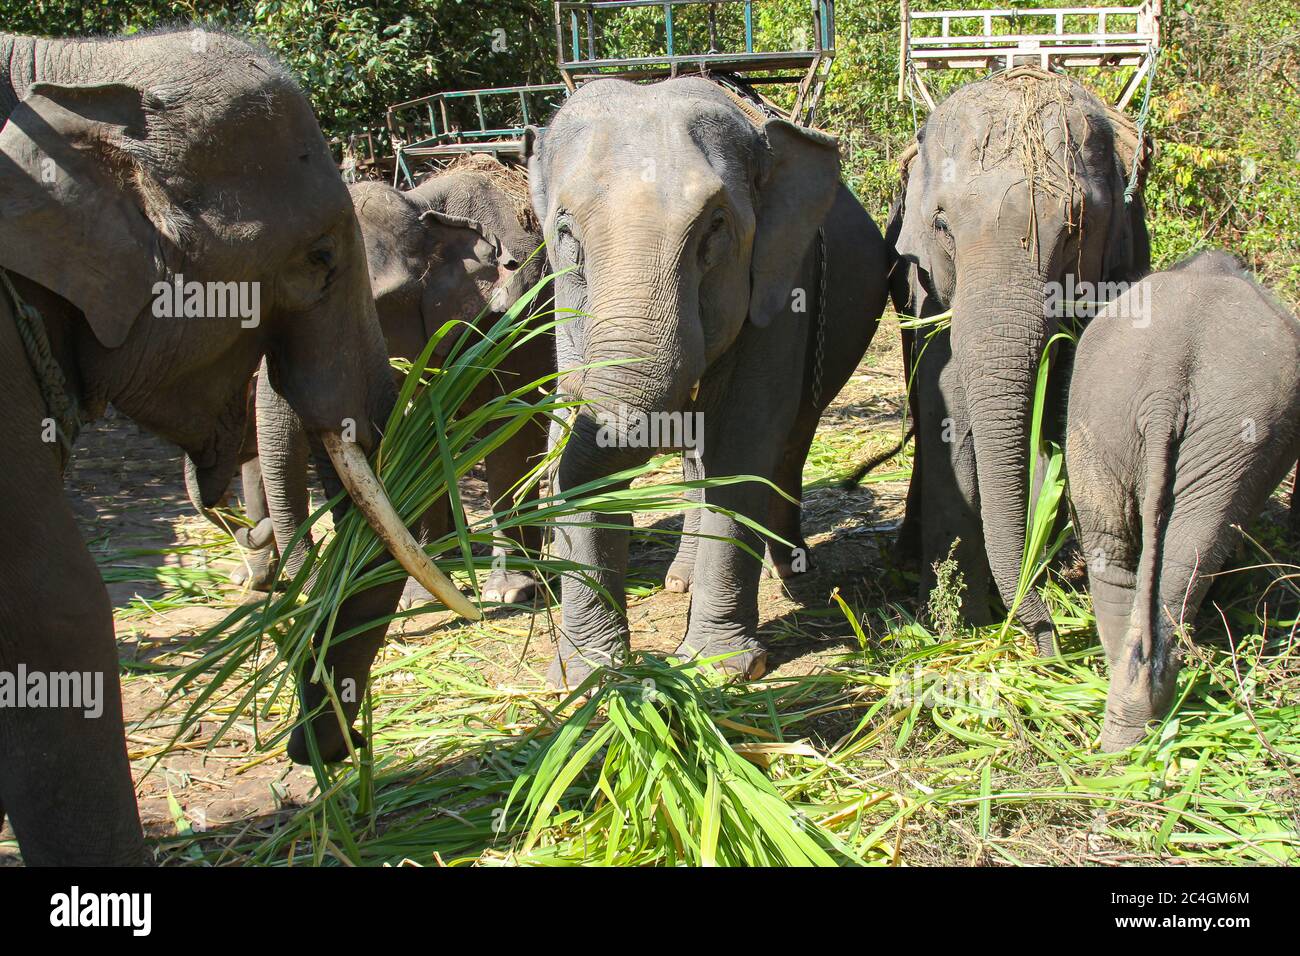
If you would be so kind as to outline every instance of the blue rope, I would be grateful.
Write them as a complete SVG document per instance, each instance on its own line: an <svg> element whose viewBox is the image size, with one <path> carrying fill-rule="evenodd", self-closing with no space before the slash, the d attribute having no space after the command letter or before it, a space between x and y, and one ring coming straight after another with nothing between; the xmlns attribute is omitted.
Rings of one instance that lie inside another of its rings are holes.
<svg viewBox="0 0 1300 956"><path fill-rule="evenodd" d="M1151 67L1146 78L1146 84L1137 124L1137 141L1128 183L1124 193L1125 205L1131 204L1137 190L1139 169L1145 160L1144 152L1145 138L1145 131L1150 111L1150 97L1158 60L1159 48L1154 46L1151 51Z"/></svg>

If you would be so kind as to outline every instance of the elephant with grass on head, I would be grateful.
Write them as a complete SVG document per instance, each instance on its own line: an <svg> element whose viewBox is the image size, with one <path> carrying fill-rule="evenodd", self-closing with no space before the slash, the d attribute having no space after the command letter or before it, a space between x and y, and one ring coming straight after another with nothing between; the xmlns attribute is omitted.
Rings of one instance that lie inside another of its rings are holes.
<svg viewBox="0 0 1300 956"><path fill-rule="evenodd" d="M8 814L28 864L129 864L143 861L143 843L125 745L112 612L102 580L63 495L61 443L50 438L51 407L72 404L84 422L108 405L186 451L202 507L219 502L239 463L250 378L265 355L270 380L332 463L328 482L344 485L398 560L452 606L473 617L478 613L435 568L393 510L366 459L397 398L375 312L357 218L307 99L289 76L266 54L234 37L196 29L120 39L48 40L0 33L0 264L14 285L0 292L0 441L8 455L0 480L0 519L7 536L0 558L0 683L13 695L16 674L104 688L94 709L66 699L28 707L0 706L0 814ZM326 667L338 679L363 680L385 630L367 623L392 613L402 585L398 582L353 595L338 608L339 626L358 635L328 649ZM161 307L183 277L185 287L242 291L261 303L254 315ZM316 722L321 751L331 759L346 751L333 713ZM326 696L322 687L303 683L303 708L312 712ZM296 759L305 756L303 727L289 744ZM353 424L355 441L344 441L345 421Z"/></svg>
<svg viewBox="0 0 1300 956"><path fill-rule="evenodd" d="M1136 136L1121 118L1075 82L1057 74L1021 68L962 87L937 107L918 134L915 154L906 162L904 191L886 231L900 258L893 272L893 298L900 314L924 318L951 312L950 325L906 333L911 406L918 442L901 543L919 547L925 590L934 584L933 568L954 546L967 587L962 608L971 624L991 622L990 583L1008 609L1014 606L1021 572L1030 497L1031 418L1041 357L1074 304L1061 291L1094 288L1098 282L1132 281L1148 269L1149 252L1140 190L1129 192L1130 174L1138 152ZM1070 360L1069 349L1057 343L1046 391L1045 436L1060 443ZM1016 613L1042 654L1054 653L1056 630L1041 596L1030 587Z"/></svg>
<svg viewBox="0 0 1300 956"><path fill-rule="evenodd" d="M1224 253L1207 253L1142 280L1093 319L1079 343L1070 393L1066 458L1076 527L1085 556L1094 611L1112 673L1100 746L1118 751L1143 739L1149 721L1161 718L1171 705L1178 667L1178 632L1193 623L1203 597L1245 526L1254 518L1300 454L1300 322Z"/></svg>
<svg viewBox="0 0 1300 956"><path fill-rule="evenodd" d="M688 423L701 425L685 456L694 477L763 477L797 499L803 466L820 411L847 378L866 349L886 300L887 249L874 223L839 180L839 152L834 138L761 113L754 103L705 78L683 78L643 86L615 79L589 82L568 98L544 133L527 131L530 185L556 279L556 307L577 316L556 329L560 391L580 402L557 470L560 495L643 463L658 451L683 450ZM680 555L673 571L688 579L692 606L679 654L689 658L728 655L719 666L735 675L762 675L766 652L756 639L761 543L745 519L784 537L787 546L800 544L798 508L758 480L707 487L689 560ZM555 528L558 553L595 571L563 577L562 627L548 680L555 687L576 687L597 667L623 661L629 644L625 591L630 521L627 515L586 515Z"/></svg>
<svg viewBox="0 0 1300 956"><path fill-rule="evenodd" d="M389 356L416 360L430 339L447 322L459 320L465 327L443 337L434 351L433 366L443 363L462 336L482 334L542 278L546 266L541 237L530 209L525 175L485 156L469 156L427 178L406 193L373 181L349 187L364 241L377 313ZM278 549L284 553L308 513L306 441L290 407L271 389L262 384L258 396L258 444L263 480ZM487 482L494 511L507 512L537 499L535 484L514 501L517 486L545 453L546 433L543 422L522 429L485 458ZM520 343L464 403L469 411L491 398L548 379L555 371L554 338L540 334ZM484 600L511 603L531 602L537 585L531 573L507 568L498 561L481 588ZM513 531L512 549L536 556L541 546L539 527ZM286 574L297 574L308 539L286 560ZM410 601L429 600L428 592L413 580L407 589ZM494 555L505 559L508 537L494 547Z"/></svg>

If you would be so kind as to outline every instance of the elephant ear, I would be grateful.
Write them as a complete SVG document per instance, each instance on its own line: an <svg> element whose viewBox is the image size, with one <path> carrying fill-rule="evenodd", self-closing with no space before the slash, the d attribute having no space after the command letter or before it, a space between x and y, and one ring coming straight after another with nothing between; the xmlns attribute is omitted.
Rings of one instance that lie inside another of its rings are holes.
<svg viewBox="0 0 1300 956"><path fill-rule="evenodd" d="M1102 259L1102 281L1135 281L1150 271L1150 249L1145 220L1145 208L1140 184L1129 202L1124 201L1128 180L1127 171L1118 156L1113 167L1110 186L1112 198L1112 208L1106 244Z"/></svg>
<svg viewBox="0 0 1300 956"><path fill-rule="evenodd" d="M14 109L0 133L0 266L25 276L68 300L84 314L98 341L109 349L121 346L136 319L154 297L154 285L166 277L159 232L146 213L139 187L144 172L133 150L147 135L142 91L123 84L68 86L37 83Z"/></svg>
<svg viewBox="0 0 1300 956"><path fill-rule="evenodd" d="M902 190L891 211L885 237L896 256L891 268L890 281L891 296L896 310L903 315L919 317L924 315L929 295L920 274L931 272L930 243L934 240L925 227L921 201L922 177L914 174L920 147L914 142L903 154L899 162Z"/></svg>
<svg viewBox="0 0 1300 956"><path fill-rule="evenodd" d="M495 287L504 281L507 267L518 267L499 239L476 220L453 215L436 210L426 210L419 218L425 228L426 242L426 260L432 269L464 270L466 263L475 263L460 281L468 282L490 278ZM426 334L431 335L446 318L442 314L440 297L447 292L446 282L426 281L421 305Z"/></svg>
<svg viewBox="0 0 1300 956"><path fill-rule="evenodd" d="M544 189L545 178L540 167L540 152L544 136L543 132L535 126L529 125L524 129L523 150L523 157L525 161L531 201L534 213L539 223L545 224L547 211L546 207L547 199Z"/></svg>
<svg viewBox="0 0 1300 956"><path fill-rule="evenodd" d="M446 247L452 243L481 240L489 246L490 250L480 248L476 250L475 260L487 265L503 264L514 269L518 264L499 238L483 224L471 218L458 216L435 210L428 210L421 214L421 220L428 225L436 224L444 230L441 234L434 232L434 240L436 244Z"/></svg>
<svg viewBox="0 0 1300 956"><path fill-rule="evenodd" d="M834 137L778 119L770 119L762 127L769 151L767 167L757 187L756 224L751 263L751 294L748 317L757 327L766 327L774 317L789 307L793 286L808 249L834 201L839 185L839 146Z"/></svg>

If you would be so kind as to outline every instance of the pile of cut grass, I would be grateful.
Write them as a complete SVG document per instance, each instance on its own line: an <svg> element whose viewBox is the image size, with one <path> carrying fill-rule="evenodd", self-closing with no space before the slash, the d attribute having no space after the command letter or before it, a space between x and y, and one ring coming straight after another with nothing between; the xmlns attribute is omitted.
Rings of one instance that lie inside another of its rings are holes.
<svg viewBox="0 0 1300 956"><path fill-rule="evenodd" d="M368 720L375 748L360 764L328 768L319 799L258 827L180 835L159 847L165 862L299 864L659 865L756 863L896 865L986 863L1294 863L1300 854L1296 769L1300 756L1300 668L1289 622L1219 634L1195 649L1180 678L1175 708L1144 744L1120 755L1097 752L1107 679L1086 598L1049 576L1047 596L1064 636L1060 660L1036 658L1022 634L1004 638L1000 625L939 635L900 608L841 608L860 646L815 674L720 686L703 669L639 655L585 702L532 689L491 686L473 662L493 626L441 628L427 643L391 646L376 674ZM1226 616L1234 629L1252 616L1239 611Z"/></svg>
<svg viewBox="0 0 1300 956"><path fill-rule="evenodd" d="M375 669L362 718L374 746L339 767L316 766L318 796L273 818L204 833L182 832L158 845L162 861L186 864L501 865L911 865L935 863L1290 863L1300 856L1297 767L1300 757L1300 668L1293 636L1297 608L1289 568L1260 572L1223 600L1222 629L1206 626L1208 642L1190 649L1172 712L1142 745L1119 755L1096 751L1106 697L1106 673L1087 596L1066 583L1048 564L1057 544L1044 534L1054 503L1046 497L1029 521L1023 582L1043 589L1064 641L1059 659L1038 659L1016 626L935 626L905 597L892 604L835 595L854 649L808 674L723 686L703 667L643 655L564 700L543 690L537 673L512 686L492 682L482 665L502 642L519 638L518 616L470 624L448 620L419 642L392 641ZM274 754L292 723L288 675L311 659L310 638L330 605L290 585L289 595L270 599L260 611L240 611L192 646L181 686L188 720L260 715L271 725L260 746ZM401 474L389 488L404 515L478 461L485 421L460 428L454 416L434 423L445 470L404 491ZM596 504L544 500L531 520L562 518L576 510L673 511L685 486L661 481L622 492L586 488ZM339 594L366 582L354 574L368 555L342 532L312 555ZM486 522L472 522L429 550L468 583L484 566L466 544L491 542ZM780 623L783 638L827 630L824 610L807 607ZM466 355L435 382L468 384L493 355ZM565 411L548 397L541 406L498 408L503 421ZM390 463L430 452L393 422L388 433L414 444ZM535 610L526 634L544 629L553 610ZM509 324L486 337L488 353L512 335Z"/></svg>

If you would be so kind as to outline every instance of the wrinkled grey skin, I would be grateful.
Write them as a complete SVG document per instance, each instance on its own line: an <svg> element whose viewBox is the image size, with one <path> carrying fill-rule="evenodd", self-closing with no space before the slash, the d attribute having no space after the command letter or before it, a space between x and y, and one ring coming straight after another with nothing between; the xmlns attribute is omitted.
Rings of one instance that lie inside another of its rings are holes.
<svg viewBox="0 0 1300 956"><path fill-rule="evenodd" d="M992 621L989 597L990 577L1006 607L1012 607L1024 548L1030 420L1035 380L1042 351L1060 323L1046 314L1047 284L1073 273L1077 282L1132 280L1148 268L1149 255L1140 192L1127 208L1122 198L1128 174L1116 145L1116 134L1102 104L1078 85L1069 82L1068 151L1062 133L1062 108L1055 103L1038 113L1053 169L1074 168L1077 183L1066 201L1037 181L1032 193L1020 156L1008 142L1007 126L1019 112L1025 85L1045 81L1029 77L1009 82L992 78L960 88L934 111L919 134L919 151L906 173L906 186L886 232L901 259L891 277L895 306L902 315L933 316L952 309L951 330L940 332L922 349L923 335L908 332L904 345L912 380L911 401L917 428L916 458L900 543L921 553L924 594L933 586L933 567L959 538L957 557L965 579L964 614L972 624ZM1031 589L1016 615L1044 655L1055 651L1055 628L1040 595ZM1058 347L1051 374L1045 434L1060 440L1070 356Z"/></svg>
<svg viewBox="0 0 1300 956"><path fill-rule="evenodd" d="M658 449L627 446L625 424L642 414L697 411L703 414L703 439L696 474L710 477L755 474L797 489L799 469L786 462L787 452L801 466L815 419L808 409L808 347L815 294L812 247L820 225L828 234L831 300L826 306L838 360L857 363L874 329L885 299L886 249L875 225L839 181L839 152L833 139L775 119L757 129L737 105L708 80L688 77L644 87L613 79L588 83L568 99L544 134L528 131L529 180L553 268L574 270L557 279L556 306L585 314L557 329L558 367L567 370L617 360L565 376L560 391L589 403L577 412L556 480L561 493L646 461ZM700 512L689 581L692 608L679 655L735 654L722 666L740 675L762 674L766 654L756 640L759 560L726 539L743 542L761 554L758 538L733 517L718 511ZM615 601L611 607L582 576L566 576L562 583L562 635L548 678L553 686L577 686L595 666L623 660L628 644L625 593L629 522L626 516L583 515L577 521L598 520L614 528L581 528L567 522L555 530L558 554L597 569L593 578ZM774 508L770 488L751 481L710 489L703 495L709 505L767 523ZM798 543L798 512L787 507L782 529ZM796 311L796 287L807 293L807 311Z"/></svg>
<svg viewBox="0 0 1300 956"><path fill-rule="evenodd" d="M107 404L186 451L202 505L215 506L240 463L249 379L265 354L273 386L288 400L311 436L339 431L344 418L357 422L356 441L369 450L396 397L370 291L361 236L352 206L307 100L279 66L241 41L210 31L200 51L188 31L118 40L58 41L0 35L0 262L13 275L24 297L43 311L55 355L86 419L100 414ZM63 493L57 445L41 441L46 409L5 297L0 295L0 438L8 465L0 474L0 517L7 539L0 560L0 672L97 673L104 680L103 714L92 718L73 708L0 708L0 813L7 812L28 864L122 864L143 862L143 845L124 739L112 614L107 594ZM262 289L260 322L254 329L228 318L165 318L154 315L154 284L177 273L195 281L257 281ZM330 651L328 667L339 678L361 679L384 635L379 626ZM392 612L401 591L399 585L364 592L341 605L339 626L347 629ZM318 723L324 753L335 758L344 749L334 716ZM306 684L303 702L313 708L324 696L320 686ZM297 759L306 753L300 731L289 746Z"/></svg>
<svg viewBox="0 0 1300 956"><path fill-rule="evenodd" d="M1069 405L1067 464L1079 538L1089 565L1089 589L1112 673L1100 746L1119 751L1143 739L1149 721L1161 719L1171 703L1178 669L1177 629L1191 625L1212 578L1240 538L1235 526L1248 526L1300 453L1300 323L1224 253L1208 253L1142 280L1150 295L1149 326L1136 305L1140 287L1110 305L1090 324L1078 347Z"/></svg>
<svg viewBox="0 0 1300 956"><path fill-rule="evenodd" d="M389 355L415 361L431 338L446 322L456 320L487 329L542 277L545 265L540 235L521 220L521 210L484 169L461 166L437 174L407 193L373 181L349 187L362 231L376 307ZM309 512L307 476L308 448L303 434L287 404L268 388L260 390L258 398L260 460L278 549L284 553ZM539 335L516 348L466 402L466 412L497 396L555 373L553 338ZM506 495L546 452L546 428L542 423L523 429L485 459L489 491L496 510L506 510ZM508 603L531 602L537 583L529 572L496 568L484 582L483 599ZM535 557L541 547L540 529L533 527L514 534L516 543ZM446 359L460 336L452 334L441 339L431 364L436 367ZM298 572L308 540L291 553L285 569L290 577ZM413 579L406 590L410 601L434 601ZM524 508L537 499L535 487L516 504ZM506 555L505 546L496 547L493 555ZM535 394L522 397L535 402Z"/></svg>

